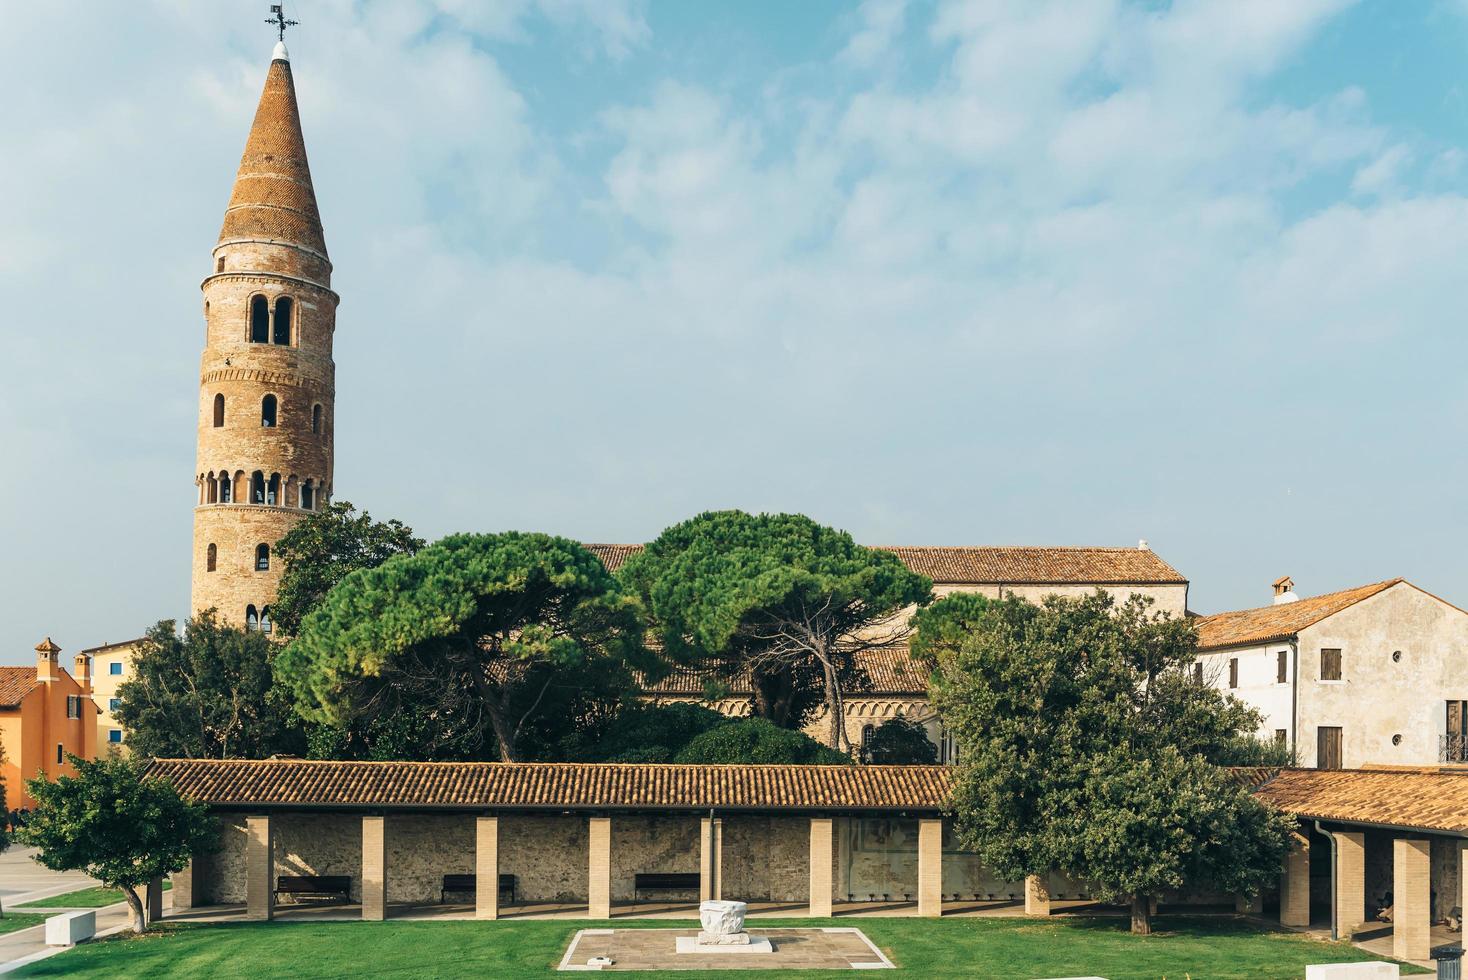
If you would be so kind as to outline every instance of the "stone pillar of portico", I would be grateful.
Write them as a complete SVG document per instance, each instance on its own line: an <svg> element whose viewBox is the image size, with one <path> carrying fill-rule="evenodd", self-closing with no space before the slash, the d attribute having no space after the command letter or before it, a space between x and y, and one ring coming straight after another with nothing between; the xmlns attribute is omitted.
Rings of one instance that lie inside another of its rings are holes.
<svg viewBox="0 0 1468 980"><path fill-rule="evenodd" d="M1290 849L1283 862L1280 890L1280 923L1285 926L1308 927L1310 922L1310 860L1309 839L1304 835L1295 832L1291 836Z"/></svg>
<svg viewBox="0 0 1468 980"><path fill-rule="evenodd" d="M172 875L172 911L176 913L192 909L200 900L196 893L202 883L199 878L201 867L196 856L182 870Z"/></svg>
<svg viewBox="0 0 1468 980"><path fill-rule="evenodd" d="M1468 914L1468 840L1460 840L1458 844L1459 901L1458 906L1462 914Z"/></svg>
<svg viewBox="0 0 1468 980"><path fill-rule="evenodd" d="M722 819L714 817L703 817L700 823L700 901L720 900L722 891Z"/></svg>
<svg viewBox="0 0 1468 980"><path fill-rule="evenodd" d="M160 921L163 917L163 880L160 876L149 881L146 888L146 900L145 905L146 921L150 924Z"/></svg>
<svg viewBox="0 0 1468 980"><path fill-rule="evenodd" d="M476 820L476 845L475 854L476 900L475 916L479 919L498 919L499 901L498 818L494 816L479 816Z"/></svg>
<svg viewBox="0 0 1468 980"><path fill-rule="evenodd" d="M386 857L385 817L381 815L368 815L362 817L361 839L362 843L361 876L361 919L368 921L384 921L387 913L387 879L388 871Z"/></svg>
<svg viewBox="0 0 1468 980"><path fill-rule="evenodd" d="M611 915L611 819L607 817L591 817L589 821L589 836L588 919L609 919Z"/></svg>
<svg viewBox="0 0 1468 980"><path fill-rule="evenodd" d="M1393 956L1400 960L1427 960L1430 950L1430 840L1398 838L1393 841Z"/></svg>
<svg viewBox="0 0 1468 980"><path fill-rule="evenodd" d="M1051 912L1047 878L1037 875L1030 875L1025 878L1025 914L1032 916L1049 916Z"/></svg>
<svg viewBox="0 0 1468 980"><path fill-rule="evenodd" d="M832 871L834 838L832 818L811 818L810 825L809 852L809 915L817 918L830 917L833 913L832 899L833 893Z"/></svg>
<svg viewBox="0 0 1468 980"><path fill-rule="evenodd" d="M942 822L941 818L919 820L918 855L918 915L925 917L939 917L942 913Z"/></svg>
<svg viewBox="0 0 1468 980"><path fill-rule="evenodd" d="M1343 939L1349 939L1366 922L1365 899L1365 832L1335 832L1336 882L1335 911L1338 935Z"/></svg>
<svg viewBox="0 0 1468 980"><path fill-rule="evenodd" d="M272 819L269 815L247 817L246 866L247 919L268 921L274 917L274 871L273 866L274 848Z"/></svg>

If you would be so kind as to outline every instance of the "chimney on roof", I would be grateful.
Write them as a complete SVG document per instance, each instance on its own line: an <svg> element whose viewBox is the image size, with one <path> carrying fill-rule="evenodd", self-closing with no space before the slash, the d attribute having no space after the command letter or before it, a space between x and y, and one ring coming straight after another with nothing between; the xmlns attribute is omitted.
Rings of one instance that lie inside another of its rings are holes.
<svg viewBox="0 0 1468 980"><path fill-rule="evenodd" d="M1295 593L1293 580L1288 576L1282 576L1273 583L1274 597L1273 602L1277 605L1299 601L1299 596Z"/></svg>
<svg viewBox="0 0 1468 980"><path fill-rule="evenodd" d="M75 669L73 677L79 686L83 696L90 696L92 692L91 683L91 658L84 653L78 653L74 659Z"/></svg>
<svg viewBox="0 0 1468 980"><path fill-rule="evenodd" d="M42 683L50 683L58 678L60 670L58 656L61 648L52 641L50 637L46 637L42 642L35 647L37 654L37 680Z"/></svg>
<svg viewBox="0 0 1468 980"><path fill-rule="evenodd" d="M1147 540L1144 538L1139 540L1138 549L1140 551L1151 551Z"/></svg>

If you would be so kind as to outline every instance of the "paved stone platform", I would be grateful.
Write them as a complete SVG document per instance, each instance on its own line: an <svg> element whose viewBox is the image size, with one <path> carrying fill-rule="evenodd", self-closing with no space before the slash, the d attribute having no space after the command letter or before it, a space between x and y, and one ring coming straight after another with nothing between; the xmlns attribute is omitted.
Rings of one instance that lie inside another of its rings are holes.
<svg viewBox="0 0 1468 980"><path fill-rule="evenodd" d="M774 952L766 954L713 953L677 954L677 937L696 937L699 929L584 929L574 935L558 968L562 971L795 969L893 969L893 965L858 928L766 928L757 924L745 926L773 943ZM586 966L593 957L610 957L614 962L609 966Z"/></svg>

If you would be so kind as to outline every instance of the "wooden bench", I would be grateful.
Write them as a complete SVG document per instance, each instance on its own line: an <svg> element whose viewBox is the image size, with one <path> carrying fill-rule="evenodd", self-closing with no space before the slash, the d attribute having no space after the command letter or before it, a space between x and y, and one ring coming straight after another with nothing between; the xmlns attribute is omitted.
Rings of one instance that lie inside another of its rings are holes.
<svg viewBox="0 0 1468 980"><path fill-rule="evenodd" d="M700 875L696 873L635 873L634 878L634 901L638 900L639 892L646 890L691 890L696 891L700 890Z"/></svg>
<svg viewBox="0 0 1468 980"><path fill-rule="evenodd" d="M279 876L276 885L275 894L296 896L315 895L339 895L345 903L350 901L351 876Z"/></svg>
<svg viewBox="0 0 1468 980"><path fill-rule="evenodd" d="M446 894L451 891L458 892L477 893L477 874L446 874L442 879L440 904L446 904ZM508 893L508 902L512 904L516 901L516 876L512 874L499 874L498 888L501 899Z"/></svg>

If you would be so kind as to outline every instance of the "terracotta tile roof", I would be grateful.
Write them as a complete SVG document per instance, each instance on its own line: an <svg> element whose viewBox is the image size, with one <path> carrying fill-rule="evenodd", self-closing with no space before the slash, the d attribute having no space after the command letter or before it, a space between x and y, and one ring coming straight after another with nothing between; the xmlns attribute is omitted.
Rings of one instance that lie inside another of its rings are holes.
<svg viewBox="0 0 1468 980"><path fill-rule="evenodd" d="M16 708L26 696L39 684L36 667L32 666L24 667L0 667L0 708Z"/></svg>
<svg viewBox="0 0 1468 980"><path fill-rule="evenodd" d="M1401 577L1355 588L1276 605L1199 617L1194 621L1198 631L1200 649L1209 649L1282 640L1293 636L1303 629L1404 581Z"/></svg>
<svg viewBox="0 0 1468 980"><path fill-rule="evenodd" d="M655 765L651 764L340 762L291 760L155 760L149 773L168 778L185 797L215 806L373 806L530 809L749 810L941 810L949 795L949 768L938 766Z"/></svg>
<svg viewBox="0 0 1468 980"><path fill-rule="evenodd" d="M271 65L238 171L220 235L220 242L238 239L263 239L302 245L325 256L326 246L310 174L289 61L273 60Z"/></svg>
<svg viewBox="0 0 1468 980"><path fill-rule="evenodd" d="M870 681L870 686L858 692L848 692L853 697L892 695L927 695L927 673L912 660L907 646L862 651L856 655L856 663L865 670ZM679 670L657 683L643 688L648 694L701 696L705 690L705 674L690 670ZM731 696L747 696L752 693L752 686L747 674L727 684Z"/></svg>
<svg viewBox="0 0 1468 980"><path fill-rule="evenodd" d="M1468 833L1468 771L1410 769L1315 770L1309 769L1286 769L1257 789L1257 795L1278 807L1303 818L1377 824L1418 830Z"/></svg>
<svg viewBox="0 0 1468 980"><path fill-rule="evenodd" d="M910 569L931 578L938 584L1186 584L1186 578L1152 551L1133 548L1069 547L933 547L879 546L898 555ZM587 544L612 572L618 569L641 545Z"/></svg>

